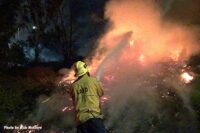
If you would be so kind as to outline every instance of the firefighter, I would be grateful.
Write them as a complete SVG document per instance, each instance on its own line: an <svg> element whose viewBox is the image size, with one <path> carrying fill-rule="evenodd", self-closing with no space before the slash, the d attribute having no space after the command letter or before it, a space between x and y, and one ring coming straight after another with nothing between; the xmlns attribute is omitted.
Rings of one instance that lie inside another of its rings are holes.
<svg viewBox="0 0 200 133"><path fill-rule="evenodd" d="M75 114L77 125L77 133L106 133L106 130L102 120L103 117L101 113L100 106L100 98L103 94L102 86L101 85L97 80L96 78L90 77L90 76L87 65L83 62L78 60L75 64L75 75L78 79L73 83L71 88L70 93L72 97L75 109Z"/></svg>

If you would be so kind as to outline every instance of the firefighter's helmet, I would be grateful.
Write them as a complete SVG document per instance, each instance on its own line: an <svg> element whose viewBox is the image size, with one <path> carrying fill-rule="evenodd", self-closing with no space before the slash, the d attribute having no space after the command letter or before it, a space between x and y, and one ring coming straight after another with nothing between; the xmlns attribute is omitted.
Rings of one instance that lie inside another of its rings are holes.
<svg viewBox="0 0 200 133"><path fill-rule="evenodd" d="M75 64L75 74L76 72L75 76L79 77L87 73L88 72L88 68L85 62L81 61L77 61Z"/></svg>

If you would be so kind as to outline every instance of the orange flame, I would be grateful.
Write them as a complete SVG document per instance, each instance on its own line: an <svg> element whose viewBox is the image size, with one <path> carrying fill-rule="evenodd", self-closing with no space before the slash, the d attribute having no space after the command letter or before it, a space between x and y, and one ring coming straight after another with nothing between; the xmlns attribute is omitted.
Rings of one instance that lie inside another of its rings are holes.
<svg viewBox="0 0 200 133"><path fill-rule="evenodd" d="M74 70L71 69L69 72L69 73L64 76L63 77L59 83L60 84L65 83L69 84L73 83L76 79Z"/></svg>

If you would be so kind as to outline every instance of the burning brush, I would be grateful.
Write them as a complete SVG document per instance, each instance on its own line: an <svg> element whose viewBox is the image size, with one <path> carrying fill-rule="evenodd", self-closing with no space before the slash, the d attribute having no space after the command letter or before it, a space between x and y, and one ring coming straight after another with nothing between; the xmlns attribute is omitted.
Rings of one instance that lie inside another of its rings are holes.
<svg viewBox="0 0 200 133"><path fill-rule="evenodd" d="M133 130L137 130L134 125L142 126L145 122L140 123L145 115L154 114L157 118L161 118L156 114L162 114L166 107L160 111L159 107L172 99L180 105L183 104L191 112L192 109L188 103L189 99L188 93L189 89L185 89L189 83L190 83L194 80L195 76L187 66L182 67L185 62L190 58L190 56L198 52L199 48L194 33L189 29L183 25L169 23L165 20L163 21L159 10L160 8L152 1L134 1L128 0L120 1L111 0L107 5L105 15L113 25L113 26L100 40L97 48L92 55L92 57L87 58L86 61L90 69L91 75L95 75L103 83L105 94L101 101L103 107L106 107L104 111L108 114L107 122L110 127L115 127L117 132L124 132L125 127L127 132L133 132ZM68 74L64 75L60 83L70 84L75 80L73 70L69 70ZM71 107L69 105L62 108L62 112L70 111ZM120 129L122 123L124 128L124 130ZM168 107L168 111L172 108ZM135 124L128 125L133 122ZM163 119L168 117L166 112L167 115ZM150 129L153 130L152 126Z"/></svg>

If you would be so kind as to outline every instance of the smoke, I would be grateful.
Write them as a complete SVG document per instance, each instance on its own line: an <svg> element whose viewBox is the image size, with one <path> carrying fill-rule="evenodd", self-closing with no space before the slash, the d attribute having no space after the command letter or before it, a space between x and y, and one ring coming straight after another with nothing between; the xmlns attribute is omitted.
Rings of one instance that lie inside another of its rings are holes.
<svg viewBox="0 0 200 133"><path fill-rule="evenodd" d="M105 14L106 18L110 21L110 26L107 33L100 39L98 48L94 52L92 55L92 62L90 58L86 61L93 65L91 66L92 71L96 71L96 66L98 66L109 52L113 48L114 48L117 43L121 39L120 36L125 33L131 31L132 33L132 38L135 51L139 51L144 54L143 56L147 57L149 62L156 62L162 60L167 57L172 56L177 59L179 54L182 60L187 60L190 56L199 52L198 39L197 41L196 31L190 27L186 25L177 24L162 18L162 13L167 11L165 11L167 7L165 7L162 12L161 9L153 0L144 0L140 1L132 0L134 1L128 0L124 1L120 0L114 0L107 3ZM133 52L133 50L126 52Z"/></svg>
<svg viewBox="0 0 200 133"><path fill-rule="evenodd" d="M47 74L45 78L43 79L53 79L48 81L45 83L45 89L48 90L52 90L51 93L44 94L39 96L39 98L37 98L37 102L34 111L30 113L26 119L22 122L22 124L29 125L35 125L37 124L42 126L42 130L39 132L53 132L51 133L58 132L74 132L75 128L73 105L71 97L67 94L66 90L68 89L68 86L64 86L60 84L59 83L59 82L63 76L63 75L68 74L69 70L67 69L61 69L58 73L58 75L52 75L51 72L53 71L47 71L46 74ZM40 77L45 74L42 74L39 78L43 78L44 77ZM43 71L43 73L44 73L45 69L39 71ZM36 73L38 72L37 70Z"/></svg>
<svg viewBox="0 0 200 133"><path fill-rule="evenodd" d="M115 48L111 50L104 60L103 60L99 66L98 70L97 71L97 79L100 79L101 75L103 73L103 69L105 68L103 68L106 63L108 63L109 59L113 56L119 53L119 52L124 46L124 45L128 44L128 40L126 38L128 37L128 39L131 34L131 32L127 32L129 33L126 33L124 37L125 39L121 40L121 42L119 42L119 43Z"/></svg>
<svg viewBox="0 0 200 133"><path fill-rule="evenodd" d="M106 15L110 20L113 25L113 29L105 36L105 39L110 38L116 35L118 35L131 30L133 33L133 40L137 41L137 40L141 41L142 45L146 45L142 49L145 54L158 61L161 57L167 56L175 50L179 50L186 49L185 58L189 57L192 53L198 52L199 49L196 44L199 43L195 39L195 35L192 30L188 27L183 25L172 23L166 21L162 21L161 11L153 1L149 0L137 1L133 1L127 0L125 1L111 1L107 5Z"/></svg>
<svg viewBox="0 0 200 133"><path fill-rule="evenodd" d="M171 8L172 3L173 5L174 0L170 0L166 1L163 1L163 15L165 15Z"/></svg>
<svg viewBox="0 0 200 133"><path fill-rule="evenodd" d="M181 82L180 77L181 70L190 57L198 53L199 49L197 35L196 31L190 26L169 21L168 21L162 17L168 12L173 1L166 3L167 7L162 10L160 6L153 0L143 0L139 1L135 0L112 0L107 3L105 10L106 17L110 22L110 26L106 34L100 39L98 48L94 51L93 55L86 60L90 65L90 69L93 74L97 74L98 78L103 82L106 94L110 95L111 99L107 104L103 106L107 127L113 131L118 133L153 132L181 132L197 132L195 113L192 108L190 102L190 87ZM131 36L124 36L128 32L132 32Z"/></svg>

